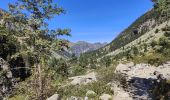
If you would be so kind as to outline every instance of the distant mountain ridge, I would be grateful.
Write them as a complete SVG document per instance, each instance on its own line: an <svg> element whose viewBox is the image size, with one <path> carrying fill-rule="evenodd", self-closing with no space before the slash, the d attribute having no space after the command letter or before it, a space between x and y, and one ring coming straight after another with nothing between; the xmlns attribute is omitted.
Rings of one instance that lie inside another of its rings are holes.
<svg viewBox="0 0 170 100"><path fill-rule="evenodd" d="M96 50L107 45L107 42L102 43L98 42L94 43L90 43L85 41L79 41L75 43L70 43L70 49L68 49L68 52L72 54L76 54L74 55L78 56L83 53Z"/></svg>

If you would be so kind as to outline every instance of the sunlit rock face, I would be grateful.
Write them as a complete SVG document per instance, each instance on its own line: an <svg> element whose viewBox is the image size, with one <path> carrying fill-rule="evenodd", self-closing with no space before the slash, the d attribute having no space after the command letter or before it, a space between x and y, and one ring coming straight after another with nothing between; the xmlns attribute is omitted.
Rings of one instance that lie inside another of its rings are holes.
<svg viewBox="0 0 170 100"><path fill-rule="evenodd" d="M70 47L69 51L68 49L69 53L74 54L77 56L78 56L83 53L96 50L100 48L105 46L106 45L107 45L106 41L105 43L89 43L84 41L80 41L76 43L72 43L70 46Z"/></svg>
<svg viewBox="0 0 170 100"><path fill-rule="evenodd" d="M135 64L131 62L132 63L123 64L119 64L116 69L115 72L120 74L125 76L123 77L126 77L127 84L128 86L123 90L127 90L125 91L121 90L120 87L114 86L114 90L116 95L115 94L115 98L121 98L127 97L127 94L131 96L131 98L143 100L152 100L152 98L154 98L150 91L152 91L156 88L154 87L162 88L160 84L166 84L166 80L170 80L170 73L169 75L170 69L170 62L167 62L162 65L161 65L157 67L147 64ZM124 96L121 94L126 93L126 95ZM170 87L167 85L166 85L166 86ZM120 99L122 100L124 99Z"/></svg>

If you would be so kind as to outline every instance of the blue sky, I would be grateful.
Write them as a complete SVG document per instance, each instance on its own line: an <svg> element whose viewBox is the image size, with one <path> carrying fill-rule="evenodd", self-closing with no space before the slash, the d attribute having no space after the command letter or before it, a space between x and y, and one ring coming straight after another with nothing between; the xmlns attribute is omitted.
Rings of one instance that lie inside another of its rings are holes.
<svg viewBox="0 0 170 100"><path fill-rule="evenodd" d="M66 10L66 13L56 17L49 21L49 26L51 29L60 28L69 28L72 30L71 35L72 33L72 37L65 37L68 39L73 42L82 41L86 41L94 43L95 42L109 42L113 40L118 34L126 28L140 16L152 8L152 3L148 0L53 0ZM7 9L8 3L11 2L11 3L15 1L16 0L2 0L0 3L0 7L4 9Z"/></svg>

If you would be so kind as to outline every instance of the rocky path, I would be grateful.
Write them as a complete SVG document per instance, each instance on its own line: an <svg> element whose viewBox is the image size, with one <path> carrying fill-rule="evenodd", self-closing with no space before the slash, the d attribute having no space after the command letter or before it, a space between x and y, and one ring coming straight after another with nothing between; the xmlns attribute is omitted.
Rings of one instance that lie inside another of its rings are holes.
<svg viewBox="0 0 170 100"><path fill-rule="evenodd" d="M119 64L116 69L115 72L115 73L119 73L125 75L123 76L127 77L128 84L128 88L126 89L121 89L121 87L117 88L119 87L114 86L114 89L117 93L114 98L116 98L113 100L125 100L124 98L129 98L127 100L152 100L152 96L150 95L149 90L150 89L153 87L154 87L154 82L157 78L156 74L162 75L162 76L168 80L170 79L170 62L168 62L162 65L157 67L146 64L140 64L134 65L133 63L123 64Z"/></svg>
<svg viewBox="0 0 170 100"><path fill-rule="evenodd" d="M113 85L114 93L113 100L133 100L133 99L129 92L126 91L122 88L118 86L120 85L114 84Z"/></svg>

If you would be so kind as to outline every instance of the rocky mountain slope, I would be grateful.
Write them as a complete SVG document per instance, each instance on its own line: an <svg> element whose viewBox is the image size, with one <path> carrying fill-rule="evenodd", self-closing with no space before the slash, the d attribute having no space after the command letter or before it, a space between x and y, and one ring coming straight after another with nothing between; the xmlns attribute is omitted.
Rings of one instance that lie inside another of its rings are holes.
<svg viewBox="0 0 170 100"><path fill-rule="evenodd" d="M151 10L144 14L135 21L128 27L124 30L110 43L104 47L95 51L90 53L90 55L96 56L96 58L99 58L105 55L107 55L107 54L117 50L120 50L120 48L124 48L124 46L134 41L144 35L148 34L149 31L150 37L156 33L153 31L157 30L157 26L160 29L165 26L161 26L164 22L164 25L165 25L166 18L163 18L157 14L157 12L153 9ZM138 42L141 42L139 39ZM152 33L150 32L152 29Z"/></svg>
<svg viewBox="0 0 170 100"><path fill-rule="evenodd" d="M70 43L71 48L67 51L63 52L49 51L53 54L45 61L41 59L43 63L34 67L35 78L32 78L31 71L27 79L24 77L21 85L19 82L15 90L9 85L12 84L13 77L10 75L18 70L12 70L21 65L21 61L16 62L17 65L10 63L14 67L9 68L8 64L2 59L0 59L0 65L1 77L0 86L2 93L0 96L2 98L11 98L8 100L21 100L17 98L35 100L43 100L47 98L47 100L114 100L170 100L170 56L170 21L167 19L161 16L153 9L149 11L145 14L137 19L135 22L122 32L121 32L119 36L108 45L104 44L98 43L93 44L81 41L77 43ZM21 78L29 72L29 70L24 70L27 68L21 67L23 69L18 71L18 74ZM66 56L66 58L71 54L74 54L79 57L73 57L68 59L59 59ZM9 92L13 92L6 95L5 97L4 93ZM8 51L3 50L2 54L4 54ZM6 80L10 82L10 84L6 84ZM4 58L9 58L7 54ZM44 67L42 71L40 66ZM54 55L54 59L50 57ZM37 83L40 84L33 85Z"/></svg>
<svg viewBox="0 0 170 100"><path fill-rule="evenodd" d="M82 53L83 53L96 50L100 48L105 46L106 45L108 44L106 43L89 43L84 41L80 41L76 43L71 43L70 45L70 49L68 51L69 53L74 54L77 56L78 56Z"/></svg>
<svg viewBox="0 0 170 100"><path fill-rule="evenodd" d="M109 85L114 92L114 94L110 93L110 99L116 100L170 100L169 90L170 92L170 82L169 84L170 76L169 72L170 70L170 63L169 65L170 57L170 21L166 18L161 16L153 9L140 17L133 23L129 27L119 34L117 38L107 45L95 51L89 52L84 54L79 57L90 64L88 65L92 65L97 62L97 66L101 66L101 69L106 66L107 73L103 70L97 74L105 73L97 79L99 84L103 80L107 81L105 84ZM112 67L118 63L118 65L111 71L108 66ZM134 63L126 63L130 61ZM102 76L105 76L102 80ZM116 78L118 74L118 79Z"/></svg>
<svg viewBox="0 0 170 100"><path fill-rule="evenodd" d="M156 100L156 94L157 93L153 94L156 89L158 88L162 88L161 85L164 84L163 87L168 88L170 88L170 84L168 83L163 83L167 81L164 80L170 80L170 73L169 75L170 69L170 62L167 62L162 65L158 66L158 67L147 64L141 63L136 65L132 62L128 62L130 63L123 64L121 63L116 66L115 70L112 70L112 74L119 74L124 78L116 80L115 81L115 77L110 77L112 81L108 82L110 83L105 83L105 85L108 86L104 88L110 88L109 92L110 91L112 91L115 93L111 94L112 93L106 94L108 93L107 89L103 89L103 94L100 95L96 98L93 100ZM72 91L77 88L81 88L76 90L78 91L76 92L83 93L85 94L80 94L83 96L77 97L75 94L77 93L70 93L73 95L69 97L67 97L67 100L88 100L90 94L91 97L98 95L96 93L100 91L97 89L102 87L95 87L97 88L91 87L92 88L87 87L92 84L99 85L98 83L102 84L101 83L101 78L99 77L101 73L95 72L90 72L88 73L80 76L70 77L69 80L68 84L62 86L62 88L66 89L64 92ZM61 94L56 94L51 97L51 98L55 96L55 95L59 95L55 98L59 98ZM80 90L84 87L82 86L87 86L85 90ZM167 92L167 98L169 94ZM69 89L68 91L66 88L70 88ZM52 99L48 98L50 99L48 100L54 100ZM164 99L169 100L169 98ZM73 87L71 88L68 87Z"/></svg>

